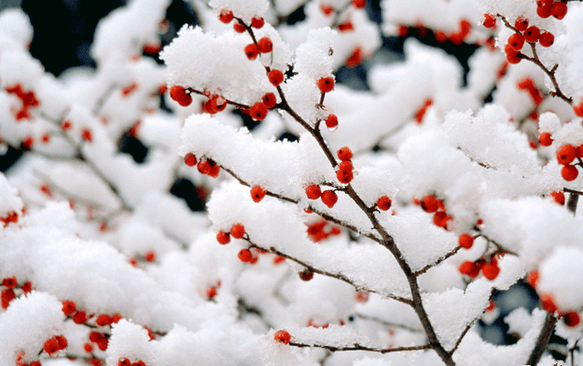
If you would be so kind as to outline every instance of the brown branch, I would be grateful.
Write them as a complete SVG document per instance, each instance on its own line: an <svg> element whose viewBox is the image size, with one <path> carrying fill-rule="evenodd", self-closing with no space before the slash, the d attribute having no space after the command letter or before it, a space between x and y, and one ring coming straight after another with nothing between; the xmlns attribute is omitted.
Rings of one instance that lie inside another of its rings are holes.
<svg viewBox="0 0 583 366"><path fill-rule="evenodd" d="M567 206L568 210L574 214L576 213L577 206L579 197L579 194L571 193L569 195L568 203L567 201Z"/></svg>
<svg viewBox="0 0 583 366"><path fill-rule="evenodd" d="M536 366L540 360L547 347L555 325L558 319L554 314L547 313L544 325L541 329L536 343L526 363L530 366Z"/></svg>
<svg viewBox="0 0 583 366"><path fill-rule="evenodd" d="M448 352L452 355L453 355L461 343L463 339L468 332L471 328L473 326L473 322L472 322L468 324L467 324L466 328L462 331L462 333L456 342L456 343L453 348Z"/></svg>
<svg viewBox="0 0 583 366"><path fill-rule="evenodd" d="M380 294L380 296L387 297L406 304L411 305L411 300L398 296L390 294L381 294L376 291L372 290L356 284L354 281L344 274L339 272L337 273L330 272L313 266L299 259L280 251L274 247L264 247L255 243L248 238L242 238L245 240L253 247L281 256L294 262L308 269L309 271L329 277L334 278L349 284L354 287L358 291L363 291Z"/></svg>
<svg viewBox="0 0 583 366"><path fill-rule="evenodd" d="M338 347L329 345L319 344L307 344L291 341L288 345L301 348L321 348L326 349L333 352L338 351L367 351L381 353L383 354L397 352L413 351L426 350L431 348L430 344L419 346L400 347L392 348L374 348L365 346L355 343L351 346Z"/></svg>
<svg viewBox="0 0 583 366"><path fill-rule="evenodd" d="M448 253L444 256L438 259L435 263L429 264L414 273L415 277L425 273L426 272L430 269L436 266L442 262L456 254L461 248L462 247L458 246L455 249Z"/></svg>

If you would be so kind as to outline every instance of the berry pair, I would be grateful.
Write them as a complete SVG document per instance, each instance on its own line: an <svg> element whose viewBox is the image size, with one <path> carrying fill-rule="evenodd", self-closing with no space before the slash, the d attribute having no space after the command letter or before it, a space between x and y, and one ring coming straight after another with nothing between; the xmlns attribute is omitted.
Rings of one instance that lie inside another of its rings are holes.
<svg viewBox="0 0 583 366"><path fill-rule="evenodd" d="M498 276L500 269L498 266L496 258L492 257L489 263L483 259L481 259L475 262L466 261L461 264L459 268L459 272L471 278L477 277L481 270L485 278L490 280L494 280Z"/></svg>
<svg viewBox="0 0 583 366"><path fill-rule="evenodd" d="M419 203L422 209L426 212L430 213L434 213L433 221L435 225L442 228L447 229L448 222L454 219L446 213L445 206L442 200L437 199L434 195L428 195L423 197Z"/></svg>
<svg viewBox="0 0 583 366"><path fill-rule="evenodd" d="M557 162L563 166L561 170L561 174L563 178L567 181L571 181L575 180L578 176L578 170L576 165L581 165L581 158L583 158L583 144L576 147L570 144L566 144L559 148L556 152ZM572 165L571 164L576 158L580 162Z"/></svg>
<svg viewBox="0 0 583 366"><path fill-rule="evenodd" d="M321 199L324 204L330 208L334 206L338 200L337 194L332 190L327 190L322 192L320 186L313 184L306 187L305 191L308 198L314 200Z"/></svg>
<svg viewBox="0 0 583 366"><path fill-rule="evenodd" d="M220 244L225 245L229 243L230 242L230 238L231 236L236 239L240 239L244 237L245 233L245 228L243 224L238 223L234 225L233 225L230 231L230 232L219 231L217 235L217 240Z"/></svg>

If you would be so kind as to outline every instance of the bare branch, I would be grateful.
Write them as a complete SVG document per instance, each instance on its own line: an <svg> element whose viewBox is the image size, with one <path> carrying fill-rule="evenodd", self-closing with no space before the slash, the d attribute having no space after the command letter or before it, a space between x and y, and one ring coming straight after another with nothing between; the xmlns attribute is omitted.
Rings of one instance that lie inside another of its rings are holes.
<svg viewBox="0 0 583 366"><path fill-rule="evenodd" d="M418 276L426 272L430 269L436 266L442 262L456 254L461 248L460 245L453 250L437 260L435 263L429 264L414 273L415 276Z"/></svg>
<svg viewBox="0 0 583 366"><path fill-rule="evenodd" d="M381 353L383 354L396 352L415 351L426 350L431 348L430 344L419 346L400 347L392 348L374 348L361 345L356 343L352 346L338 347L329 345L319 344L307 344L295 342L291 341L288 345L301 348L311 348L313 347L326 349L333 352L340 351L367 351Z"/></svg>

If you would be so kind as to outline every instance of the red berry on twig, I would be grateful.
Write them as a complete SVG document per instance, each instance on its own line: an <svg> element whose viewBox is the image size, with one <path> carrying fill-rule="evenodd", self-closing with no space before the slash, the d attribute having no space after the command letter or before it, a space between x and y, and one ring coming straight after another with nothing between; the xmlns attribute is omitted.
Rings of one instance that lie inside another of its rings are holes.
<svg viewBox="0 0 583 366"><path fill-rule="evenodd" d="M263 18L261 17L254 17L253 19L252 17L251 25L252 27L258 29L262 28L265 22Z"/></svg>
<svg viewBox="0 0 583 366"><path fill-rule="evenodd" d="M392 204L392 203L391 199L388 196L384 195L386 196L381 196L377 201L377 207L381 210L385 211L389 210Z"/></svg>
<svg viewBox="0 0 583 366"><path fill-rule="evenodd" d="M337 195L334 191L330 190L325 190L327 191L322 192L321 198L323 203L330 208L331 208L336 204L338 200L338 196Z"/></svg>
<svg viewBox="0 0 583 366"><path fill-rule="evenodd" d="M259 51L262 53L268 53L272 51L273 49L273 45L271 39L268 37L263 37L257 43Z"/></svg>
<svg viewBox="0 0 583 366"><path fill-rule="evenodd" d="M223 231L219 231L216 237L218 242L223 245L225 245L229 243L230 241L230 235L227 233Z"/></svg>
<svg viewBox="0 0 583 366"><path fill-rule="evenodd" d="M568 145L563 145L556 153L557 160L559 164L564 165L570 164L577 156L577 151L575 147L573 145L567 144Z"/></svg>
<svg viewBox="0 0 583 366"><path fill-rule="evenodd" d="M63 307L62 308L63 313L68 317L73 315L76 311L76 304L72 301L67 300L62 302Z"/></svg>
<svg viewBox="0 0 583 366"><path fill-rule="evenodd" d="M335 82L333 77L326 77L322 78L317 81L317 85L321 93L327 93L333 90L334 88Z"/></svg>
<svg viewBox="0 0 583 366"><path fill-rule="evenodd" d="M177 85L174 86L170 88L170 95L173 100L174 100L180 105L184 107L189 106L192 102L192 96L186 92L186 89L181 86Z"/></svg>
<svg viewBox="0 0 583 366"><path fill-rule="evenodd" d="M251 262L253 258L253 254L247 249L241 249L238 254L238 257L242 262L247 263Z"/></svg>
<svg viewBox="0 0 583 366"><path fill-rule="evenodd" d="M17 281L16 277L12 276L14 277L8 277L3 279L2 281L2 285L8 288L13 288L17 286Z"/></svg>
<svg viewBox="0 0 583 366"><path fill-rule="evenodd" d="M320 198L322 194L320 187L317 185L309 185L305 190L306 194L309 199L315 200Z"/></svg>
<svg viewBox="0 0 583 366"><path fill-rule="evenodd" d="M541 145L544 146L549 146L551 145L553 141L551 133L547 132L544 132L539 135L539 140Z"/></svg>
<svg viewBox="0 0 583 366"><path fill-rule="evenodd" d="M458 242L461 248L470 249L473 245L474 239L471 235L465 234L459 235Z"/></svg>
<svg viewBox="0 0 583 366"><path fill-rule="evenodd" d="M474 262L469 261L465 261L460 265L459 269L460 273L461 273L471 278L473 278L477 277L479 273L479 269Z"/></svg>
<svg viewBox="0 0 583 366"><path fill-rule="evenodd" d="M554 36L552 33L548 32L543 32L540 36L539 42L541 46L545 47L549 47L553 45L554 41Z"/></svg>
<svg viewBox="0 0 583 366"><path fill-rule="evenodd" d="M270 92L271 93L267 93L262 97L262 101L268 109L274 108L277 102L275 94Z"/></svg>
<svg viewBox="0 0 583 366"><path fill-rule="evenodd" d="M540 30L538 27L534 26L530 26L525 30L524 35L526 41L530 43L536 43L538 40L540 36Z"/></svg>
<svg viewBox="0 0 583 366"><path fill-rule="evenodd" d="M483 23L484 27L489 28L494 28L496 25L496 17L491 14L487 13L485 14L484 15L484 19Z"/></svg>
<svg viewBox="0 0 583 366"><path fill-rule="evenodd" d="M254 120L259 121L264 120L267 115L268 111L268 107L262 102L258 102L253 105L250 109L250 115Z"/></svg>
<svg viewBox="0 0 583 366"><path fill-rule="evenodd" d="M232 11L228 10L222 10L219 15L219 20L222 22L226 24L230 23L233 19L234 16L233 15Z"/></svg>
<svg viewBox="0 0 583 366"><path fill-rule="evenodd" d="M239 239L243 238L243 237L245 233L245 228L243 224L237 223L231 228L230 235L234 238Z"/></svg>
<svg viewBox="0 0 583 366"><path fill-rule="evenodd" d="M277 87L284 80L284 76L282 72L279 70L271 70L268 74L268 78L271 84Z"/></svg>
<svg viewBox="0 0 583 366"><path fill-rule="evenodd" d="M341 147L337 152L337 154L338 158L342 161L348 161L352 159L353 155L353 154L350 148L348 147Z"/></svg>
<svg viewBox="0 0 583 366"><path fill-rule="evenodd" d="M274 338L277 342L285 344L289 344L291 337L289 333L286 331L284 330L280 330L276 332Z"/></svg>
<svg viewBox="0 0 583 366"><path fill-rule="evenodd" d="M561 172L562 177L567 181L572 181L576 179L578 175L578 168L572 165L566 165L562 167Z"/></svg>
<svg viewBox="0 0 583 366"><path fill-rule="evenodd" d="M251 194L251 196L254 202L260 202L265 196L267 192L261 187L259 186L255 186L253 187L252 187L250 192Z"/></svg>
<svg viewBox="0 0 583 366"><path fill-rule="evenodd" d="M184 161L186 165L191 167L196 165L197 164L197 160L194 154L190 153L189 153L185 155Z"/></svg>
<svg viewBox="0 0 583 366"><path fill-rule="evenodd" d="M258 46L253 43L251 43L246 46L244 50L246 55L249 60L255 60L257 57L259 53L259 49Z"/></svg>
<svg viewBox="0 0 583 366"><path fill-rule="evenodd" d="M338 119L336 115L334 114L329 114L325 120L326 126L329 129L333 129L337 127L338 125Z"/></svg>
<svg viewBox="0 0 583 366"><path fill-rule="evenodd" d="M527 29L529 24L529 20L528 19L523 17L518 17L520 18L517 18L514 25L517 30L522 32L523 31Z"/></svg>

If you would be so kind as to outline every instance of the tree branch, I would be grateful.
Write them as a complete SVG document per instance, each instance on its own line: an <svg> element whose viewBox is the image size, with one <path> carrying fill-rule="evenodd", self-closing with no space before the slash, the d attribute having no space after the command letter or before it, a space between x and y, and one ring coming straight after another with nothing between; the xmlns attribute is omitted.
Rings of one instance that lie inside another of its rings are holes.
<svg viewBox="0 0 583 366"><path fill-rule="evenodd" d="M326 349L333 352L338 351L367 351L381 353L383 354L397 352L413 351L426 350L431 348L430 344L419 346L400 347L392 348L375 348L364 346L354 342L354 346L337 347L329 345L317 344L307 344L290 341L289 345L292 346L302 348L311 348L313 347Z"/></svg>
<svg viewBox="0 0 583 366"><path fill-rule="evenodd" d="M536 366L540 360L547 347L555 325L558 319L554 314L547 313L544 325L541 329L539 336L535 345L526 363L530 366Z"/></svg>

